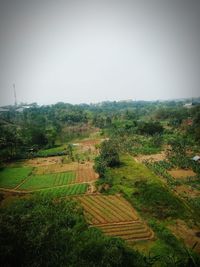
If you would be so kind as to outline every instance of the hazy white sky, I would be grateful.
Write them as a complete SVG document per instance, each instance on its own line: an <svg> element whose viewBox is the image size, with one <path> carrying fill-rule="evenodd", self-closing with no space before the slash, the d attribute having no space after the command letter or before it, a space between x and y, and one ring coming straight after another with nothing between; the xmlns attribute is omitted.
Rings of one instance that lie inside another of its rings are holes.
<svg viewBox="0 0 200 267"><path fill-rule="evenodd" d="M14 103L12 84L16 84L18 102L37 102L42 105L60 101L74 103L82 103L99 102L105 100L140 99L148 100L200 96L200 0L120 0L78 0L0 0L0 105Z"/></svg>

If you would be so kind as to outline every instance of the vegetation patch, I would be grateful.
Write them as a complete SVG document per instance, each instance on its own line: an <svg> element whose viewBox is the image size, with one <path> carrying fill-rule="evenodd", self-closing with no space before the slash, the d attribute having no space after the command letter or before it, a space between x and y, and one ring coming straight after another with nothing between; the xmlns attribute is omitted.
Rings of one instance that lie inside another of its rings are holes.
<svg viewBox="0 0 200 267"><path fill-rule="evenodd" d="M7 188L14 188L19 184L26 178L27 178L30 173L31 173L32 169L31 167L23 167L13 168L5 167L0 170L0 187Z"/></svg>
<svg viewBox="0 0 200 267"><path fill-rule="evenodd" d="M175 194L170 191L164 184L161 179L157 176L143 164L134 161L131 156L121 156L121 166L117 168L110 168L107 170L105 179L103 178L98 181L98 184L109 183L110 187L104 192L109 193L122 193L133 205L135 207L146 216L151 217L163 219L170 217L179 217L187 216L187 212L184 205Z"/></svg>
<svg viewBox="0 0 200 267"><path fill-rule="evenodd" d="M68 196L73 195L83 194L87 191L88 187L88 184L73 184L75 185L70 185L65 187L57 188L42 190L36 193L42 196L49 197L47 196L54 198L59 198Z"/></svg>
<svg viewBox="0 0 200 267"><path fill-rule="evenodd" d="M137 182L136 185L138 190L136 196L137 200L141 203L145 212L149 211L148 212L158 218L163 219L167 218L168 217L181 217L185 215L185 211L184 207L182 203L176 196L160 183L151 182L145 181L141 181L143 182Z"/></svg>
<svg viewBox="0 0 200 267"><path fill-rule="evenodd" d="M56 156L65 155L67 154L66 147L62 146L56 146L58 147L54 147L52 148L39 150L38 152L33 155L36 157L43 157Z"/></svg>
<svg viewBox="0 0 200 267"><path fill-rule="evenodd" d="M32 190L44 188L60 186L70 184L74 182L76 178L76 173L74 172L63 172L65 173L60 173L44 175L34 175L29 177L29 179L22 184L19 189L24 190Z"/></svg>

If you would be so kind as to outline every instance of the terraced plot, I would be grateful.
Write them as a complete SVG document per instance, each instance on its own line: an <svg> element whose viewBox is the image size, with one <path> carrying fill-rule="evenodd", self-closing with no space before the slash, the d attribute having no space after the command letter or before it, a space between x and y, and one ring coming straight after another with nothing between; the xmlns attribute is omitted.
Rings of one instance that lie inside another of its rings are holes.
<svg viewBox="0 0 200 267"><path fill-rule="evenodd" d="M111 236L117 236L122 238L128 241L139 240L147 240L152 238L153 234L150 230L143 222L139 221L134 221L136 222L125 223L113 224L101 225L97 226L102 230L104 234Z"/></svg>
<svg viewBox="0 0 200 267"><path fill-rule="evenodd" d="M85 211L86 218L91 225L99 228L107 235L120 237L128 241L144 240L153 238L153 233L149 227L145 223L141 221L136 212L128 202L121 197L112 195L107 196L103 195L85 195L83 196L77 196L76 198L82 205Z"/></svg>
<svg viewBox="0 0 200 267"><path fill-rule="evenodd" d="M63 173L50 174L42 175L34 175L29 177L19 188L19 189L24 190L33 190L37 189L54 187L59 186L70 184L75 182L76 177L76 173L74 172L65 172Z"/></svg>
<svg viewBox="0 0 200 267"><path fill-rule="evenodd" d="M48 189L42 190L36 193L42 196L48 196L46 195L53 197L63 197L67 196L72 195L84 194L87 190L88 186L87 184L73 184L75 185L70 185L65 187Z"/></svg>

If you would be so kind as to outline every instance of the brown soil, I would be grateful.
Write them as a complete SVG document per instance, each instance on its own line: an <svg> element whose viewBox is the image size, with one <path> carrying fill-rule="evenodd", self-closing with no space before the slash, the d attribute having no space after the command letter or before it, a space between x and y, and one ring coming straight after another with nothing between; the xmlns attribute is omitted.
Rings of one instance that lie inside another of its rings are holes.
<svg viewBox="0 0 200 267"><path fill-rule="evenodd" d="M91 145L94 146L100 143L100 140L99 139L95 139L91 140L93 139L89 139L87 140L83 140L79 142L80 145L91 146Z"/></svg>
<svg viewBox="0 0 200 267"><path fill-rule="evenodd" d="M141 163L146 160L158 161L165 160L166 158L165 152L161 152L161 153L150 155L139 155L135 157L134 158L136 162L141 162Z"/></svg>
<svg viewBox="0 0 200 267"><path fill-rule="evenodd" d="M30 159L25 161L24 164L25 165L36 167L41 166L47 166L53 164L59 164L57 163L61 164L62 162L62 157L56 156L54 157L48 157L38 158Z"/></svg>
<svg viewBox="0 0 200 267"><path fill-rule="evenodd" d="M78 163L77 162L73 162L71 163L66 164L62 164L56 163L58 164L53 164L42 166L41 165L36 168L34 172L34 174L39 174L37 175L52 173L64 172L69 171L73 171L77 170L78 166Z"/></svg>
<svg viewBox="0 0 200 267"><path fill-rule="evenodd" d="M200 195L200 191L193 188L187 185L180 185L176 187L175 191L180 195L192 198L197 197L199 197Z"/></svg>
<svg viewBox="0 0 200 267"><path fill-rule="evenodd" d="M173 169L167 172L176 179L184 179L188 177L192 177L196 176L196 173L191 170L177 169Z"/></svg>
<svg viewBox="0 0 200 267"><path fill-rule="evenodd" d="M79 164L77 171L77 175L76 182L80 183L81 182L88 182L93 181L98 179L98 174L96 173L95 172L93 168L93 164L89 162L84 163L86 164Z"/></svg>
<svg viewBox="0 0 200 267"><path fill-rule="evenodd" d="M196 252L200 253L200 237L197 236L200 231L200 229L197 227L190 228L186 225L184 221L180 220L177 220L175 225L173 225L169 226L170 230L179 238L183 240L186 245L191 248L193 247L196 242L198 243L194 249Z"/></svg>
<svg viewBox="0 0 200 267"><path fill-rule="evenodd" d="M78 150L78 151L82 152L86 152L89 151L91 153L98 154L98 148L97 150L96 145L100 144L103 140L104 139L86 139L81 141L80 141L77 143L76 143Z"/></svg>

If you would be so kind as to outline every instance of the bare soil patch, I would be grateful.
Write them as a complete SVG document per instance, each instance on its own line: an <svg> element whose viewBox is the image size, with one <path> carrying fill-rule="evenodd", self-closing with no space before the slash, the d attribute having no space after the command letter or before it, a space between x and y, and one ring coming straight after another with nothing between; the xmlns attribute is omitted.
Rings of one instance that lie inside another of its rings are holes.
<svg viewBox="0 0 200 267"><path fill-rule="evenodd" d="M146 160L151 161L161 161L166 159L166 155L165 152L161 152L161 153L149 155L139 155L135 157L134 158L136 162L140 162L141 163Z"/></svg>
<svg viewBox="0 0 200 267"><path fill-rule="evenodd" d="M25 165L36 167L41 166L46 166L54 164L61 164L62 162L62 157L56 156L54 157L48 157L36 158L30 159L25 161L24 164Z"/></svg>
<svg viewBox="0 0 200 267"><path fill-rule="evenodd" d="M198 227L189 228L185 223L185 222L181 220L177 220L175 225L170 225L169 227L172 232L179 238L183 240L188 247L192 248L197 241L197 244L195 248L193 249L197 252L200 253L200 237L198 237L198 233L200 230Z"/></svg>
<svg viewBox="0 0 200 267"><path fill-rule="evenodd" d="M93 164L89 162L84 163L86 164L80 164L78 165L77 174L76 182L80 183L83 182L88 182L97 180L99 176L98 175L94 170L93 168Z"/></svg>
<svg viewBox="0 0 200 267"><path fill-rule="evenodd" d="M188 177L192 177L196 176L196 173L191 170L177 169L173 169L167 172L176 179L184 179Z"/></svg>
<svg viewBox="0 0 200 267"><path fill-rule="evenodd" d="M73 162L71 163L66 164L62 164L56 163L58 164L53 164L42 166L37 167L34 171L34 174L39 174L37 175L52 173L64 172L71 171L76 171L78 168L78 164L77 162Z"/></svg>
<svg viewBox="0 0 200 267"><path fill-rule="evenodd" d="M96 154L98 153L98 148L97 150L96 145L100 144L102 140L100 139L87 139L79 141L76 145L77 145L78 151L83 152L87 152L87 151L91 153Z"/></svg>
<svg viewBox="0 0 200 267"><path fill-rule="evenodd" d="M187 185L180 185L178 186L177 186L175 190L178 194L188 197L192 198L199 197L200 195L200 191L193 188Z"/></svg>

